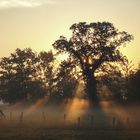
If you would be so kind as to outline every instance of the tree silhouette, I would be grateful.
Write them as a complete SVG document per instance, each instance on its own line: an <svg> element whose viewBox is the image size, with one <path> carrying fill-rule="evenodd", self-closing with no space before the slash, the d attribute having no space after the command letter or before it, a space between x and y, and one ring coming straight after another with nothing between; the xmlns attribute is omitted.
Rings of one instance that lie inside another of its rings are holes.
<svg viewBox="0 0 140 140"><path fill-rule="evenodd" d="M37 70L39 78L42 82L46 91L46 95L50 95L51 93L52 91L53 93L54 81L55 76L54 67L54 61L55 59L53 54L52 51L48 51L50 52L40 52L38 56L39 61L37 62L39 62L38 65L38 70Z"/></svg>
<svg viewBox="0 0 140 140"><path fill-rule="evenodd" d="M130 80L130 76L133 72L133 66L131 62L127 61L125 63L119 62L121 63L117 62L116 64L107 63L101 66L99 70L98 70L100 74L97 77L99 81L98 88L102 89L102 87L106 87L106 90L103 90L106 92L107 90L110 95L111 99L116 100L118 102L123 103L127 103L130 98L129 95L129 87L128 85ZM102 94L102 92L99 93Z"/></svg>
<svg viewBox="0 0 140 140"><path fill-rule="evenodd" d="M139 102L138 103L140 102L140 92L139 94L140 88L139 84L140 82L140 63L138 67L133 73L130 74L128 78L129 78L128 87L129 91L128 98L129 96L129 101L133 103Z"/></svg>
<svg viewBox="0 0 140 140"><path fill-rule="evenodd" d="M56 76L56 80L55 91L51 96L52 99L55 98L58 100L60 101L58 102L65 100L65 99L69 99L74 97L74 93L76 89L78 82L76 78L76 76L75 78L71 70L71 69L73 66L72 67L71 62L67 61L63 61L63 63L62 61L58 69L58 71Z"/></svg>
<svg viewBox="0 0 140 140"><path fill-rule="evenodd" d="M41 89L41 85L40 81L34 80L34 79L36 75L36 69L37 57L35 53L29 48L23 50L19 49L15 49L17 50L8 57L5 57L1 59L0 63L0 67L1 89L0 96L3 101L11 103L15 103L16 101L25 100L30 97L30 98L35 97L39 97L40 95L38 91Z"/></svg>
<svg viewBox="0 0 140 140"><path fill-rule="evenodd" d="M58 40L57 39L53 45L53 46L57 51L57 53L68 53L71 60L71 63L74 63L80 67L81 69L87 92L88 97L89 99L92 103L98 101L98 96L96 87L97 81L96 76L95 74L97 69L100 68L103 63L109 62L126 61L126 57L122 55L120 51L119 50L119 46L123 45L126 41L127 42L131 41L133 37L131 35L124 31L121 32L112 25L114 24L107 22L100 22L87 24L86 22L81 22L77 24L73 24L70 28L71 31L72 29L72 35L70 39L65 38L67 37L61 36Z"/></svg>

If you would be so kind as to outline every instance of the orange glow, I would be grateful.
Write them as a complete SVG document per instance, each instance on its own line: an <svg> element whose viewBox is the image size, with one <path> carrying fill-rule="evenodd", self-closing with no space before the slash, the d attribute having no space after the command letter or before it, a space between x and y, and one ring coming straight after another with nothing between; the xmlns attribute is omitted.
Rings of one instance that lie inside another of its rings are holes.
<svg viewBox="0 0 140 140"><path fill-rule="evenodd" d="M85 114L86 112L87 111L88 111L89 106L89 102L87 100L75 98L69 101L68 102L67 107L66 105L66 110L68 110L67 116L68 120L70 118L75 119Z"/></svg>
<svg viewBox="0 0 140 140"><path fill-rule="evenodd" d="M101 103L100 101L100 106L102 111L107 115L111 115L108 117L112 118L115 117L118 124L119 122L124 126L122 127L126 127L130 124L127 124L127 118L131 116L129 114L128 112L125 107L124 107L117 103L112 101L102 101Z"/></svg>
<svg viewBox="0 0 140 140"><path fill-rule="evenodd" d="M43 107L44 107L45 103L47 102L48 98L44 98L40 99L34 104L26 110L25 114L27 115L31 114L38 109L39 109Z"/></svg>

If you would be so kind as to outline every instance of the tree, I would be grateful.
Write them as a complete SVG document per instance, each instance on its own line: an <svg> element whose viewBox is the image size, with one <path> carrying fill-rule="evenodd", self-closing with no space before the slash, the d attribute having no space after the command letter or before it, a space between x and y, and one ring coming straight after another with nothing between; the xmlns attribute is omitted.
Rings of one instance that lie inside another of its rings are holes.
<svg viewBox="0 0 140 140"><path fill-rule="evenodd" d="M134 72L129 75L129 81L128 85L129 93L128 95L129 99L130 102L135 103L137 102L140 103L140 84L139 86L140 80L140 64L138 67Z"/></svg>
<svg viewBox="0 0 140 140"><path fill-rule="evenodd" d="M74 76L71 68L73 67L71 63L72 62L67 61L63 61L63 63L62 61L57 71L57 73L55 81L56 82L55 89L51 96L51 99L56 100L54 101L58 100L60 102L64 100L73 98L74 97L74 93L76 89L78 84L78 80Z"/></svg>
<svg viewBox="0 0 140 140"><path fill-rule="evenodd" d="M26 100L29 98L37 98L42 95L38 93L40 93L41 92L37 92L41 89L41 82L36 80L35 82L36 70L37 58L36 53L35 53L29 48L23 50L19 49L15 49L17 50L8 57L5 57L1 59L0 64L0 74L1 84L0 97L3 101L11 103L16 103L14 102ZM35 87L37 88L34 88Z"/></svg>
<svg viewBox="0 0 140 140"><path fill-rule="evenodd" d="M98 96L96 87L97 83L96 74L95 74L97 69L101 67L102 64L107 62L111 62L126 61L126 57L122 55L122 54L119 50L119 46L123 45L125 42L129 42L133 39L132 35L131 35L124 31L121 32L112 25L114 24L107 22L100 22L87 24L86 22L81 22L77 24L73 24L70 28L71 31L72 29L72 35L70 39L66 39L68 38L61 36L58 40L57 39L53 45L53 46L57 51L59 53L68 53L71 60L71 63L76 63L76 67L78 65L82 72L83 78L87 92L88 97L89 99L92 103L98 101Z"/></svg>
<svg viewBox="0 0 140 140"><path fill-rule="evenodd" d="M130 83L130 75L132 75L134 73L133 66L132 62L127 61L124 63L120 62L119 64L118 62L115 64L107 63L101 66L99 70L98 69L98 73L100 73L97 77L99 82L98 87L98 88L102 89L102 87L106 87L106 88L105 92L111 95L109 96L112 101L112 99L114 100L121 103L127 103L130 99L131 97L129 96L130 90L129 81ZM100 92L101 96L103 94L102 91Z"/></svg>
<svg viewBox="0 0 140 140"><path fill-rule="evenodd" d="M54 63L55 59L53 54L52 51L48 51L50 52L40 52L38 56L39 61L38 66L38 71L37 69L38 76L37 76L42 82L46 91L46 95L50 95L53 91L54 85L55 72L54 71Z"/></svg>

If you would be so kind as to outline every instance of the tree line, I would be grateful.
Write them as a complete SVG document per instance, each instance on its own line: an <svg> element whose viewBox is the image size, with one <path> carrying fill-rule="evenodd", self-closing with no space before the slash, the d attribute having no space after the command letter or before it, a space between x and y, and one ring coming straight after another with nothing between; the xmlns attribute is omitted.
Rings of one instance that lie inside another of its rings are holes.
<svg viewBox="0 0 140 140"><path fill-rule="evenodd" d="M35 53L32 49L28 48L22 50L18 48L8 57L3 57L0 62L0 93L0 97L3 102L14 103L20 101L34 101L39 99L40 98L47 96L52 100L53 99L59 101L65 98L69 98L73 96L73 92L76 82L75 78L70 74L68 70L65 70L65 62L62 62L62 64L56 70L54 61L55 61L54 55L53 55L52 51L46 52L40 52L39 54Z"/></svg>
<svg viewBox="0 0 140 140"><path fill-rule="evenodd" d="M140 77L140 66L134 70L133 66L124 55L120 52L119 48L123 46L126 42L130 42L134 37L123 30L122 32L115 28L113 24L108 22L100 22L87 24L86 22L81 22L73 25L69 29L73 31L70 40L63 36L60 36L60 38L54 42L53 46L56 51L55 54L51 51L45 51L37 53L32 50L31 48L27 48L22 50L18 48L8 57L1 58L0 63L0 98L3 102L14 103L20 101L35 101L43 97L48 98L48 102L58 103L65 100L75 97L76 92L79 87L84 90L79 92L83 93L82 98L88 98L91 103L95 103L102 99L110 100L114 100L124 103L131 102L140 101L139 87ZM67 55L66 59L58 64L59 55L63 55L65 54Z"/></svg>

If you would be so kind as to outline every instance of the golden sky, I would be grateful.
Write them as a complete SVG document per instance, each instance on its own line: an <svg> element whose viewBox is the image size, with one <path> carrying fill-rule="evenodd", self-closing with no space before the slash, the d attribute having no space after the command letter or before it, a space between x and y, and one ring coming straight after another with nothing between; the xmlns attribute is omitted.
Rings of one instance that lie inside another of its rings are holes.
<svg viewBox="0 0 140 140"><path fill-rule="evenodd" d="M0 57L7 56L17 48L21 48L31 47L34 51L48 50L52 48L52 45L56 39L58 39L60 35L69 36L71 32L69 31L69 27L74 23L82 22L84 21L88 22L107 21L112 22L118 29L126 31L134 36L135 39L129 44L128 44L126 48L123 48L123 52L128 58L136 63L140 62L140 54L139 56L140 48L140 4L140 0L0 0Z"/></svg>

